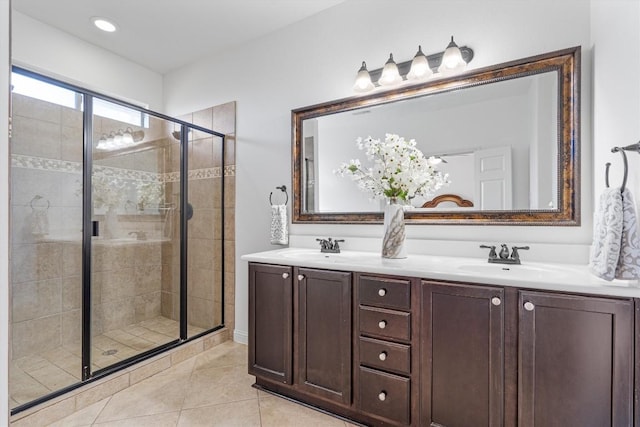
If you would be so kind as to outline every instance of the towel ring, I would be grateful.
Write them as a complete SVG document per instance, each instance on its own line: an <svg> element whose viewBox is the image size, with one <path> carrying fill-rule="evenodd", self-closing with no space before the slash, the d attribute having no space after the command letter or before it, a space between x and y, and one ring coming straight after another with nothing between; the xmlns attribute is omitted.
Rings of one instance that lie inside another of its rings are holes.
<svg viewBox="0 0 640 427"><path fill-rule="evenodd" d="M31 200L29 204L32 210L41 209L45 211L49 210L50 204L49 200L39 195L35 195ZM46 206L38 205L33 204L36 203L41 200L43 200L46 202Z"/></svg>
<svg viewBox="0 0 640 427"><path fill-rule="evenodd" d="M284 185L276 187L276 189L280 190L285 193L286 199L284 204L287 205L289 197L287 191L286 187L287 186ZM270 192L269 199L270 204L273 206L272 198L273 192Z"/></svg>
<svg viewBox="0 0 640 427"><path fill-rule="evenodd" d="M620 152L623 158L624 168L623 181L621 187L621 192L623 192L626 186L628 175L628 162L626 154L624 149L617 147L611 149L612 152ZM606 187L609 188L609 170L611 165L610 161L606 163L605 181Z"/></svg>

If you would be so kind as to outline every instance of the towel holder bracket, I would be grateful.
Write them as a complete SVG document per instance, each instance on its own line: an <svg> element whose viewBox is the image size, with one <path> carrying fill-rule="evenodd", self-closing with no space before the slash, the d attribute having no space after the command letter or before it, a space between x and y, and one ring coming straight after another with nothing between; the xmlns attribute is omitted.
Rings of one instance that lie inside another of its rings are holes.
<svg viewBox="0 0 640 427"><path fill-rule="evenodd" d="M286 198L285 203L283 204L287 205L288 203L289 196L288 195L286 185L281 185L283 186L277 186L276 189L281 190L284 194ZM274 206L273 205L272 198L273 192L270 192L269 199L270 205Z"/></svg>
<svg viewBox="0 0 640 427"><path fill-rule="evenodd" d="M623 158L624 168L623 179L621 187L621 193L625 189L628 177L628 161L627 156L625 151L636 151L640 154L640 142L624 147L613 147L611 150L612 153L620 152ZM605 165L605 183L607 188L609 188L609 172L611 164L609 161Z"/></svg>

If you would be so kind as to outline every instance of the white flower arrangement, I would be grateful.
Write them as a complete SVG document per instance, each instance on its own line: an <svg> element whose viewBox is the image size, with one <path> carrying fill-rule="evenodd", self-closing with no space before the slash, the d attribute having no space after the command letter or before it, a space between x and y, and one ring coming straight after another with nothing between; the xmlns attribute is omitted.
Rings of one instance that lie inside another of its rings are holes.
<svg viewBox="0 0 640 427"><path fill-rule="evenodd" d="M100 208L103 206L110 208L116 207L123 202L127 191L127 186L124 181L115 177L110 177L102 175L94 175L92 179L93 193L93 200L96 208Z"/></svg>
<svg viewBox="0 0 640 427"><path fill-rule="evenodd" d="M144 208L145 205L158 205L164 202L164 187L161 182L147 181L142 181L137 184L138 198L137 197L139 207Z"/></svg>
<svg viewBox="0 0 640 427"><path fill-rule="evenodd" d="M360 137L356 140L358 148L366 151L367 159L373 163L372 167L364 168L358 159L353 159L348 163L343 163L340 168L333 172L340 176L349 175L357 184L360 189L370 193L374 199L381 199L409 201L417 196L427 197L450 182L448 175L440 172L434 167L442 161L434 157L425 158L424 154L416 147L416 143L414 139L407 140L395 134L386 134L384 141L374 139L370 136L364 139Z"/></svg>

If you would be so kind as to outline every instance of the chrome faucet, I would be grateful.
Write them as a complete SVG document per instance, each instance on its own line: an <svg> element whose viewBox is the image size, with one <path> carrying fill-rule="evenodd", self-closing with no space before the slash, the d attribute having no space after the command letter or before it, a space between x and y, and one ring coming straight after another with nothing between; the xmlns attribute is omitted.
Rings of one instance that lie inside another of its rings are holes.
<svg viewBox="0 0 640 427"><path fill-rule="evenodd" d="M340 248L339 243L345 241L342 239L335 239L335 240L330 237L326 239L317 238L316 241L318 241L320 245L322 253L340 253Z"/></svg>
<svg viewBox="0 0 640 427"><path fill-rule="evenodd" d="M518 250L528 250L531 248L528 246L513 246L511 249L511 255L509 255L509 247L505 244L501 244L501 249L499 253L496 253L496 246L490 245L480 245L480 248L490 249L488 257L488 263L497 263L504 264L517 265L521 264L520 256Z"/></svg>

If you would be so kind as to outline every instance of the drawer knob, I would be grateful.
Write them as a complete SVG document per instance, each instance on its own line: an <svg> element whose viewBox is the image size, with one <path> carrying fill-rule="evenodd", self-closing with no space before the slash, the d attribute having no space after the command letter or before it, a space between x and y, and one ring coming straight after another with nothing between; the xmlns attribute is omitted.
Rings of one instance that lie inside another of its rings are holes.
<svg viewBox="0 0 640 427"><path fill-rule="evenodd" d="M524 309L527 311L533 311L535 307L535 306L532 302L526 301L524 305Z"/></svg>
<svg viewBox="0 0 640 427"><path fill-rule="evenodd" d="M382 288L378 290L378 294L380 297L384 297L386 295L387 291L386 289Z"/></svg>
<svg viewBox="0 0 640 427"><path fill-rule="evenodd" d="M499 306L501 303L501 299L498 297L494 297L491 299L491 303L496 306Z"/></svg>
<svg viewBox="0 0 640 427"><path fill-rule="evenodd" d="M387 352L383 351L379 354L379 360L384 361L387 359Z"/></svg>
<svg viewBox="0 0 640 427"><path fill-rule="evenodd" d="M378 325L380 329L385 329L387 325L387 321L383 320L379 322Z"/></svg>
<svg viewBox="0 0 640 427"><path fill-rule="evenodd" d="M305 276L301 274L300 273L297 277L299 281L301 281L305 279Z"/></svg>
<svg viewBox="0 0 640 427"><path fill-rule="evenodd" d="M285 279L287 279L289 277L289 273L286 273L286 272L282 274L282 278Z"/></svg>
<svg viewBox="0 0 640 427"><path fill-rule="evenodd" d="M384 391L383 391L378 394L378 399L381 401L385 401L387 396L387 393Z"/></svg>

